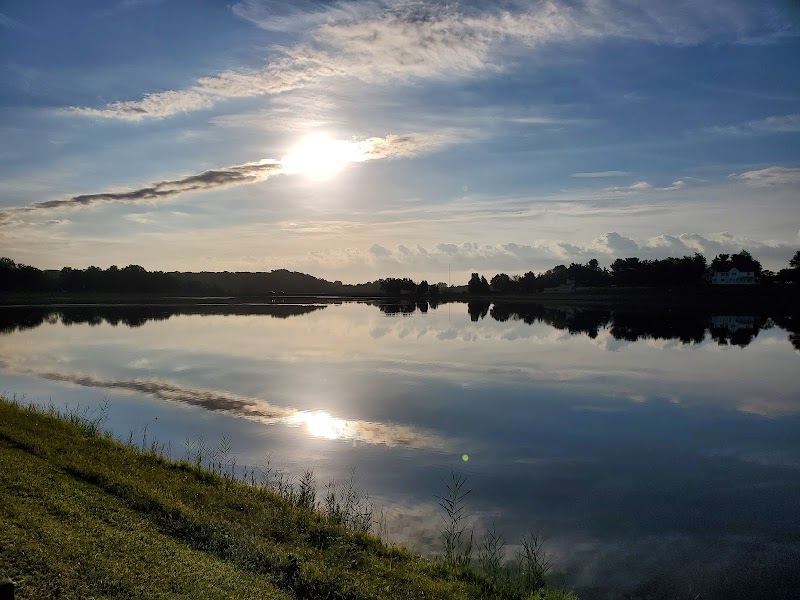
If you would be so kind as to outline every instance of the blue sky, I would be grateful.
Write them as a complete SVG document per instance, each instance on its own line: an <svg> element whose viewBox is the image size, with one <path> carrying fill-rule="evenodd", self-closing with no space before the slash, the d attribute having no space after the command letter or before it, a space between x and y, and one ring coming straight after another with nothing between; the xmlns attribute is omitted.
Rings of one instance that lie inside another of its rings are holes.
<svg viewBox="0 0 800 600"><path fill-rule="evenodd" d="M150 269L263 270L285 267L347 282L394 275L445 281L449 264L456 280L472 271L517 273L597 257L604 265L619 256L661 257L701 251L708 256L747 248L769 268L781 268L800 245L800 9L792 2L632 2L604 0L435 3L415 1L328 2L127 0L118 2L0 1L0 241L3 255L45 268L138 263Z"/></svg>

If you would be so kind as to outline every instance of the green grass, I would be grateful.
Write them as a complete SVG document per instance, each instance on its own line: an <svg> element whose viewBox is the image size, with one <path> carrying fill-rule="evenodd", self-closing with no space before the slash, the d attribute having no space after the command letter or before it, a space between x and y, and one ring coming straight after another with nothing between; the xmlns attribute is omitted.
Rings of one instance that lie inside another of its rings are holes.
<svg viewBox="0 0 800 600"><path fill-rule="evenodd" d="M244 483L184 461L178 462L119 443L101 431L97 421L74 415L62 416L0 398L0 578L9 577L17 584L17 598L169 598L360 599L473 598L522 599L527 594L497 588L488 577L468 567L455 568L382 543L376 536L349 530L320 510L311 510L264 487ZM542 592L535 600L575 599L560 592Z"/></svg>

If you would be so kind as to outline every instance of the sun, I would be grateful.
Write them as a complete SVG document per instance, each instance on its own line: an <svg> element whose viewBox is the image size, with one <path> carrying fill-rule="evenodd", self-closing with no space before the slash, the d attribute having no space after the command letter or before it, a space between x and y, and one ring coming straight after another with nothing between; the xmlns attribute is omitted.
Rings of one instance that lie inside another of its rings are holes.
<svg viewBox="0 0 800 600"><path fill-rule="evenodd" d="M283 172L289 174L302 174L311 179L318 180L330 179L339 173L347 164L364 160L362 152L358 144L342 140L336 140L323 135L315 135L305 139L292 149L290 153L281 160L283 167Z"/></svg>

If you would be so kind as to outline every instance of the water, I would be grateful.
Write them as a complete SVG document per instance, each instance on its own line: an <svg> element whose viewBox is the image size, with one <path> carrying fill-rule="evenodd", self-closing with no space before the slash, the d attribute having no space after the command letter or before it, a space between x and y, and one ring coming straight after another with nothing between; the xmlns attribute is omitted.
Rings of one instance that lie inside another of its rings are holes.
<svg viewBox="0 0 800 600"><path fill-rule="evenodd" d="M0 391L34 402L96 410L105 398L110 403L107 425L120 439L160 440L176 458L186 455L186 441L214 448L225 434L240 465L259 465L269 455L273 465L296 474L311 467L321 482L349 477L351 469L385 514L391 538L423 552L435 552L441 523L435 497L452 470L468 475L476 536L493 526L504 534L511 554L520 535L532 529L543 534L559 580L589 598L695 598L791 598L800 585L800 389L797 320L781 315L559 310L524 304L369 305L361 302L286 302L278 305L128 306L0 308Z"/></svg>

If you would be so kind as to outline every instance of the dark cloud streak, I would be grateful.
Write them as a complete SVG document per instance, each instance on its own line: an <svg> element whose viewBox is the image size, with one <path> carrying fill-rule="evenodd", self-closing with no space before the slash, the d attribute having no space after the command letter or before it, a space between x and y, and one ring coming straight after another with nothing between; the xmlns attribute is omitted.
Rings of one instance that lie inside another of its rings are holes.
<svg viewBox="0 0 800 600"><path fill-rule="evenodd" d="M252 183L265 179L280 169L280 163L272 161L260 161L254 163L250 163L206 171L202 173L175 180L158 182L139 189L126 192L109 192L80 195L65 199L47 201L34 204L30 209L48 209L75 206L87 206L104 202L131 202L168 199L182 193L204 191Z"/></svg>
<svg viewBox="0 0 800 600"><path fill-rule="evenodd" d="M282 165L277 161L266 159L255 162L208 170L196 175L191 175L183 178L152 183L138 189L121 192L108 192L78 195L66 198L40 202L26 207L14 207L0 212L0 224L7 224L12 221L15 214L62 208L85 207L108 202L134 202L163 201L184 193L208 191L241 185L256 183L280 172Z"/></svg>

